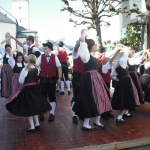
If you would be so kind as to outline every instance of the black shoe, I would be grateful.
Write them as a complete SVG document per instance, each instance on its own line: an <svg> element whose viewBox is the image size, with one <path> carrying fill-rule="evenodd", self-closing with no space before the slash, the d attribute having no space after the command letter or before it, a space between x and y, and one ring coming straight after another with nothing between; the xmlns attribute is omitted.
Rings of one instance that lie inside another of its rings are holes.
<svg viewBox="0 0 150 150"><path fill-rule="evenodd" d="M73 116L73 118L72 119L74 124L78 124L78 120L77 116Z"/></svg>
<svg viewBox="0 0 150 150"><path fill-rule="evenodd" d="M93 127L90 128L87 128L83 126L82 125L82 130L87 131L93 131L97 129Z"/></svg>
<svg viewBox="0 0 150 150"><path fill-rule="evenodd" d="M39 119L40 121L44 121L44 114L42 113L43 114L39 114Z"/></svg>
<svg viewBox="0 0 150 150"><path fill-rule="evenodd" d="M116 124L120 124L125 122L126 121L122 118L120 119L116 119Z"/></svg>
<svg viewBox="0 0 150 150"><path fill-rule="evenodd" d="M34 129L29 128L25 131L32 133L35 133L37 131Z"/></svg>
<svg viewBox="0 0 150 150"><path fill-rule="evenodd" d="M69 90L68 92L69 96L71 93Z"/></svg>
<svg viewBox="0 0 150 150"><path fill-rule="evenodd" d="M40 130L41 128L41 126L39 125L37 126L35 126L36 131L37 130Z"/></svg>
<svg viewBox="0 0 150 150"><path fill-rule="evenodd" d="M61 96L62 95L66 94L64 92L60 92Z"/></svg>
<svg viewBox="0 0 150 150"><path fill-rule="evenodd" d="M112 118L114 118L114 115L110 114L112 113L107 113L107 117Z"/></svg>
<svg viewBox="0 0 150 150"><path fill-rule="evenodd" d="M50 114L49 117L48 122L51 122L55 120L55 116L52 114Z"/></svg>
<svg viewBox="0 0 150 150"><path fill-rule="evenodd" d="M134 117L133 116L132 114L128 113L129 114L124 114L123 117L130 118Z"/></svg>
<svg viewBox="0 0 150 150"><path fill-rule="evenodd" d="M98 127L102 129L105 129L105 126L101 124L102 125L97 125L97 124L93 122L93 125Z"/></svg>

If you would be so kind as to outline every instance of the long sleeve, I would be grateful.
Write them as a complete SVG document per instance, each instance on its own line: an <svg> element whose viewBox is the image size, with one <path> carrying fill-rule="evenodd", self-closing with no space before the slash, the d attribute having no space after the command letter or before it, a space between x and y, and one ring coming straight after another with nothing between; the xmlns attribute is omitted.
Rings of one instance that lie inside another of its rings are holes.
<svg viewBox="0 0 150 150"><path fill-rule="evenodd" d="M139 65L142 61L142 59L138 58L134 59L136 58L129 58L128 61L129 64L132 65Z"/></svg>
<svg viewBox="0 0 150 150"><path fill-rule="evenodd" d="M39 68L41 65L41 56L39 56L36 62L36 64Z"/></svg>
<svg viewBox="0 0 150 150"><path fill-rule="evenodd" d="M84 42L80 42L81 53L80 54L81 60L85 63L87 63L88 62L90 58L90 54L86 43Z"/></svg>
<svg viewBox="0 0 150 150"><path fill-rule="evenodd" d="M13 57L9 57L8 62L12 69L13 69L15 65L15 61Z"/></svg>
<svg viewBox="0 0 150 150"><path fill-rule="evenodd" d="M110 68L110 65L108 61L105 65L102 65L102 73L106 74Z"/></svg>
<svg viewBox="0 0 150 150"><path fill-rule="evenodd" d="M27 70L24 68L23 68L20 74L19 81L20 84L23 84L27 75L28 75L28 70Z"/></svg>
<svg viewBox="0 0 150 150"><path fill-rule="evenodd" d="M125 53L119 60L119 65L123 68L125 69L127 66L127 61L128 57Z"/></svg>
<svg viewBox="0 0 150 150"><path fill-rule="evenodd" d="M110 75L113 80L116 78L117 74L116 70L114 69L113 69Z"/></svg>
<svg viewBox="0 0 150 150"><path fill-rule="evenodd" d="M4 56L6 52L2 45L0 43L0 52L3 57L4 57Z"/></svg>

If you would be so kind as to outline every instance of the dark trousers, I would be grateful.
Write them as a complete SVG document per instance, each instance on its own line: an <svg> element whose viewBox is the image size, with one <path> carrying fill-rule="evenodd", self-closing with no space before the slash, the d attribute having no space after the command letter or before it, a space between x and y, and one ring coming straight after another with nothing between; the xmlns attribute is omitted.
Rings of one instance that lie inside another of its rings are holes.
<svg viewBox="0 0 150 150"><path fill-rule="evenodd" d="M82 74L75 72L73 72L73 77L72 81L73 89L73 96L72 101L74 101L75 102L80 91L81 85L81 83L83 76Z"/></svg>
<svg viewBox="0 0 150 150"><path fill-rule="evenodd" d="M64 81L64 77L66 82L68 79L68 66L67 62L61 62L62 72L62 81Z"/></svg>
<svg viewBox="0 0 150 150"><path fill-rule="evenodd" d="M56 84L56 77L49 78L45 77L41 77L40 80L40 82L41 92L44 97L47 98L47 95L49 97L49 101L51 102L55 102L56 100L55 94Z"/></svg>

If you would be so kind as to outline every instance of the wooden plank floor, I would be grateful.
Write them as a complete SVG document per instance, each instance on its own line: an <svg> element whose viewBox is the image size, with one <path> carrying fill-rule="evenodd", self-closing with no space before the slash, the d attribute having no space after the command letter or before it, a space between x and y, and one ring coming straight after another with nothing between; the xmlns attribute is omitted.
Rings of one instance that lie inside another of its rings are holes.
<svg viewBox="0 0 150 150"><path fill-rule="evenodd" d="M106 121L101 119L101 121L107 128L103 130L99 129L95 131L82 131L81 127L83 122L79 121L78 125L74 125L72 122L70 102L72 98L72 94L70 95L66 94L61 96L58 92L57 94L57 102L56 115L55 113L56 118L54 122L49 123L48 121L49 112L45 113L45 120L41 123L42 129L33 134L26 132L26 130L29 126L28 122L26 118L17 117L11 114L2 106L2 102L5 100L1 98L0 103L0 149L3 150L55 150L80 148L99 145L126 141L133 140L150 137L150 104L148 103L143 104L135 110L131 112L135 117L126 119L126 123L117 125L115 122L118 111L112 111L116 118L110 119ZM92 126L92 120L91 123Z"/></svg>

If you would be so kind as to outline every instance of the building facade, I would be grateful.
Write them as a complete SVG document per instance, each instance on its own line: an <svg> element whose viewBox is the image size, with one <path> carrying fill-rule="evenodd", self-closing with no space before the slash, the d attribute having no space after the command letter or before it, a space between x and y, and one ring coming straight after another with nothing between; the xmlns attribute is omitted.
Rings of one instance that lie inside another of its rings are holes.
<svg viewBox="0 0 150 150"><path fill-rule="evenodd" d="M30 17L29 12L29 1L27 0L12 0L12 15L15 16L16 20L17 19L19 25L24 27L28 29L30 28L30 20L29 15Z"/></svg>

